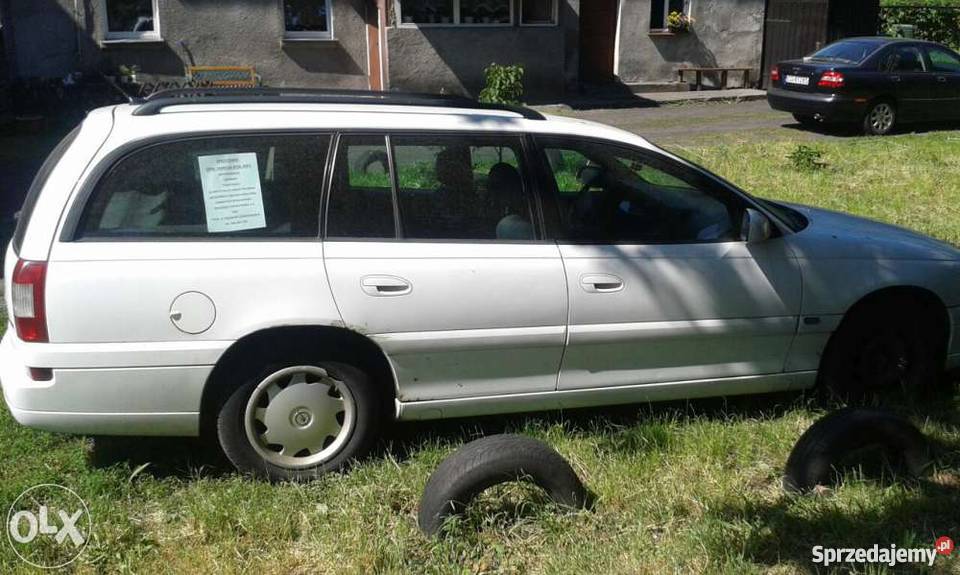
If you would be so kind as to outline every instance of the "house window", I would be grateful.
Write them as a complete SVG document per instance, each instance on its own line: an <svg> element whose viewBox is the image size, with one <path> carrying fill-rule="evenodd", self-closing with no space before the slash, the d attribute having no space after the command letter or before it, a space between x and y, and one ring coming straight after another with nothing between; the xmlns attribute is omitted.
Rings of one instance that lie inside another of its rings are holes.
<svg viewBox="0 0 960 575"><path fill-rule="evenodd" d="M285 37L297 39L332 39L332 17L331 0L282 0L284 13Z"/></svg>
<svg viewBox="0 0 960 575"><path fill-rule="evenodd" d="M521 15L520 24L533 26L542 25L556 25L557 21L557 0L521 0Z"/></svg>
<svg viewBox="0 0 960 575"><path fill-rule="evenodd" d="M686 13L685 0L652 0L651 5L651 15L650 28L653 30L662 30L667 28L667 17L670 13L675 12Z"/></svg>
<svg viewBox="0 0 960 575"><path fill-rule="evenodd" d="M159 23L157 7L157 0L103 0L103 12L106 22L106 30L105 39L110 40L121 40L152 39L159 38Z"/></svg>
<svg viewBox="0 0 960 575"><path fill-rule="evenodd" d="M416 25L420 26L441 25L487 26L494 25L509 25L513 23L513 0L398 0L396 5L401 25Z"/></svg>

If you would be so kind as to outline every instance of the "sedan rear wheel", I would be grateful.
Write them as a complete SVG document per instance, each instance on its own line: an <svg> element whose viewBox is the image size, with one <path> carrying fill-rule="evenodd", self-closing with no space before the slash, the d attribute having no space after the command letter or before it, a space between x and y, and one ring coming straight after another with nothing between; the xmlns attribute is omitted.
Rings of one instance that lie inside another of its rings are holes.
<svg viewBox="0 0 960 575"><path fill-rule="evenodd" d="M892 132L896 124L897 117L895 108L890 102L884 101L872 104L866 114L864 121L864 132L869 135L886 135Z"/></svg>

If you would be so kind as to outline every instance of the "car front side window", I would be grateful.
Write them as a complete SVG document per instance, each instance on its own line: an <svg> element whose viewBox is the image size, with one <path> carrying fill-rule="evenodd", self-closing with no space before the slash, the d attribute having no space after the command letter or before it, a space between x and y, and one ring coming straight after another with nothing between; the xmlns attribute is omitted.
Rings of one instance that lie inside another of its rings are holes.
<svg viewBox="0 0 960 575"><path fill-rule="evenodd" d="M745 206L743 200L693 169L649 152L599 142L543 139L540 142L553 177L560 215L563 239L581 242L655 244L699 243L737 241L740 236L740 224Z"/></svg>

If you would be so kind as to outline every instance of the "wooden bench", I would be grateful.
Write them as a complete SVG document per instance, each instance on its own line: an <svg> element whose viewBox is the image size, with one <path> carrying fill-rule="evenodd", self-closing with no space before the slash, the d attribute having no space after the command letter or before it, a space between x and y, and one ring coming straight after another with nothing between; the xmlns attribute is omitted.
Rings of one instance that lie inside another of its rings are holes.
<svg viewBox="0 0 960 575"><path fill-rule="evenodd" d="M703 73L720 73L721 82L721 88L726 90L727 86L728 74L731 72L738 72L743 74L742 87L746 88L749 87L750 72L752 68L747 68L733 67L729 68L711 67L691 67L687 68L678 68L678 73L680 82L684 82L684 72L695 72L695 89L698 91L702 90L702 79Z"/></svg>
<svg viewBox="0 0 960 575"><path fill-rule="evenodd" d="M257 87L259 83L254 67L245 66L190 66L187 71L188 82L194 85L233 88L248 88Z"/></svg>

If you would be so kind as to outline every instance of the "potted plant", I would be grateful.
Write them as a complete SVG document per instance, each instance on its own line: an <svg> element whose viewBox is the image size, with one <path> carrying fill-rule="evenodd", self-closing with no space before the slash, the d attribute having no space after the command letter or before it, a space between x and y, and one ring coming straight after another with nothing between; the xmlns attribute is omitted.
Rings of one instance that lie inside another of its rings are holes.
<svg viewBox="0 0 960 575"><path fill-rule="evenodd" d="M684 33L689 31L693 21L691 17L684 13L679 11L673 11L668 14L667 21L667 29L672 33Z"/></svg>

